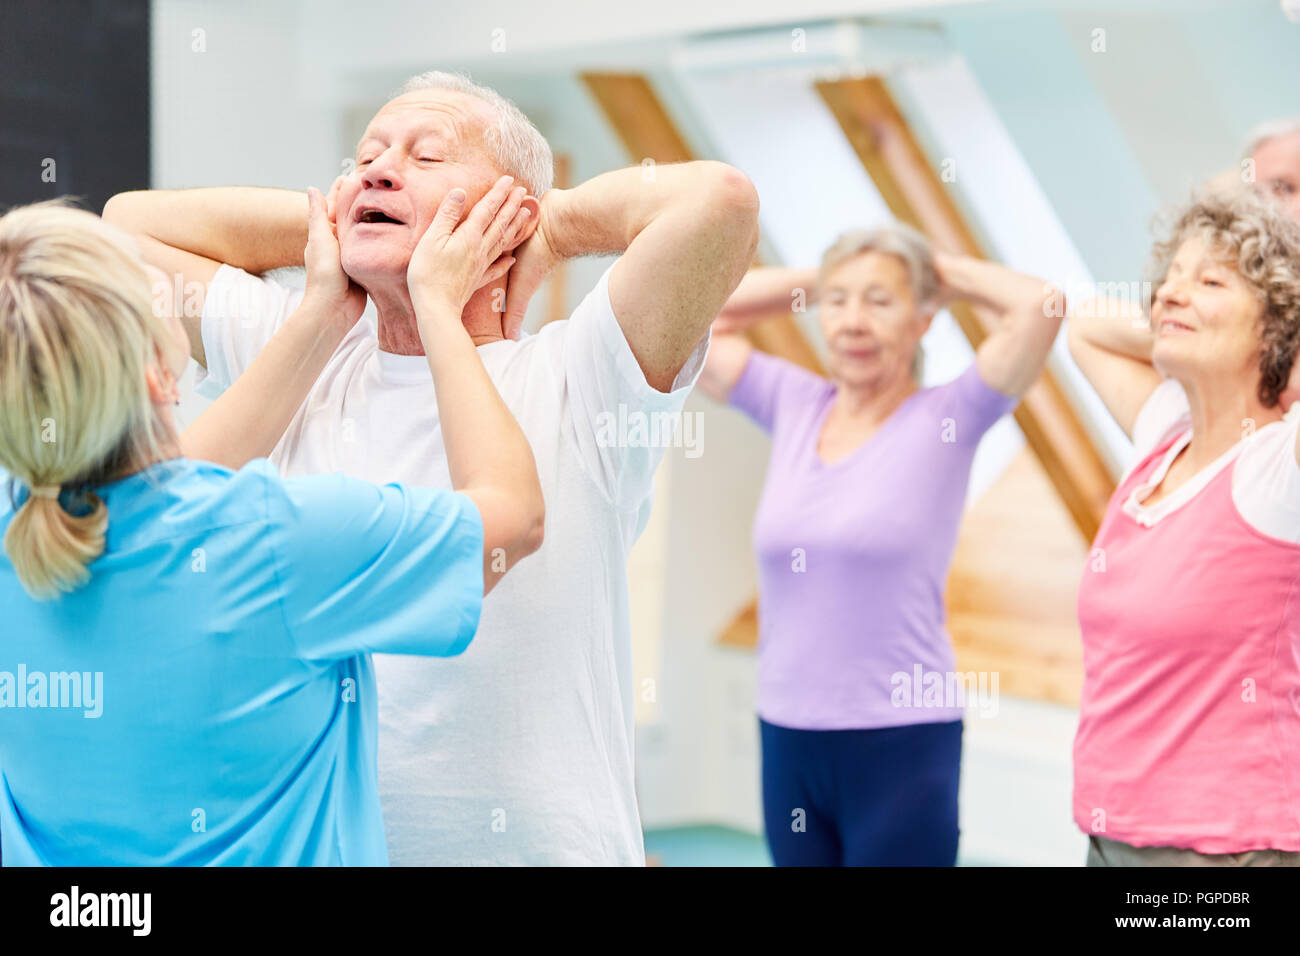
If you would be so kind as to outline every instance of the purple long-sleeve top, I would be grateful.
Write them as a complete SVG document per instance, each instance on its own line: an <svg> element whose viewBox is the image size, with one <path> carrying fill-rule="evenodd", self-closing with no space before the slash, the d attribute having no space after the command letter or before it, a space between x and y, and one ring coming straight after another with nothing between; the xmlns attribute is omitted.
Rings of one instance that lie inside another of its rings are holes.
<svg viewBox="0 0 1300 956"><path fill-rule="evenodd" d="M728 400L771 435L772 447L768 472L752 532L760 579L757 708L764 721L797 729L867 729L960 719L962 708L949 689L964 686L954 676L954 653L945 626L944 586L955 545L974 453L985 431L1018 402L985 384L974 363L953 382L913 392L864 444L839 461L828 465L818 456L818 440L836 393L836 385L790 362L755 351Z"/></svg>

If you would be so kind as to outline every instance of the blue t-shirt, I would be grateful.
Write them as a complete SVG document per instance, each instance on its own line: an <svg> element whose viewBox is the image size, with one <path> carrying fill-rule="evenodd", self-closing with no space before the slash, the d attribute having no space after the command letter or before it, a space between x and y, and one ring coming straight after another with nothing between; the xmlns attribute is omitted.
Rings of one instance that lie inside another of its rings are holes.
<svg viewBox="0 0 1300 956"><path fill-rule="evenodd" d="M23 591L7 555L0 549L0 840L4 865L382 865L388 863L376 787L377 704L371 652L449 656L463 652L477 628L483 589L481 518L471 500L457 493L323 476L282 480L264 459L235 472L209 463L178 459L101 487L109 518L105 553L92 563L89 583L59 599L37 602ZM27 492L0 485L0 536Z"/></svg>

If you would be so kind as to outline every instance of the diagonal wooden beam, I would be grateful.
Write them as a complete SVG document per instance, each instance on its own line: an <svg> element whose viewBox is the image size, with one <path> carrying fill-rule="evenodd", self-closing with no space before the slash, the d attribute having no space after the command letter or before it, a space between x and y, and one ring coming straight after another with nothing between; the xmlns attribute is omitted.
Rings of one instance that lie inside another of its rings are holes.
<svg viewBox="0 0 1300 956"><path fill-rule="evenodd" d="M674 163L691 161L694 157L690 148L669 115L646 77L638 73L581 73L580 78L597 103L632 159L636 162L651 160L657 163Z"/></svg>
<svg viewBox="0 0 1300 956"><path fill-rule="evenodd" d="M593 97L634 162L674 163L691 161L696 158L647 79L639 73L581 73L580 78ZM754 325L746 334L750 341L762 351L785 358L821 374L821 365L813 348L789 313Z"/></svg>
<svg viewBox="0 0 1300 956"><path fill-rule="evenodd" d="M882 79L876 77L817 82L815 86L895 217L925 233L938 247L951 252L984 257L979 244L917 142ZM1116 485L1085 428L1051 371L1045 371L1038 382L1028 391L1014 413L1017 422L1085 540L1093 540ZM989 334L986 322L971 307L958 303L949 310L974 348Z"/></svg>

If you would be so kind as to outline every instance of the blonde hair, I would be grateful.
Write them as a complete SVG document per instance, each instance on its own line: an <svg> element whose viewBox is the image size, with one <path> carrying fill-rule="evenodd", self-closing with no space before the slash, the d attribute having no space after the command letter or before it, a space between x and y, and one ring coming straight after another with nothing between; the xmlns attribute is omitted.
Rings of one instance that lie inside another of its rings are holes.
<svg viewBox="0 0 1300 956"><path fill-rule="evenodd" d="M860 255L873 252L895 257L902 263L907 273L916 309L922 311L932 306L938 299L941 285L931 244L919 231L902 222L871 229L854 229L842 233L824 253L819 270L819 285L824 286L827 278L839 265ZM923 346L918 342L910 370L913 377L918 380L922 377L924 362Z"/></svg>
<svg viewBox="0 0 1300 956"><path fill-rule="evenodd" d="M78 588L90 578L87 565L103 552L108 517L106 505L89 490L133 464L157 455L157 425L145 376L162 342L163 324L152 315L150 282L138 255L117 231L92 214L55 201L17 208L0 217L0 464L11 476L9 495L17 507L4 538L4 548L24 589L35 599L47 599ZM17 505L15 481L29 485L26 499ZM54 487L62 490L63 500L45 493Z"/></svg>

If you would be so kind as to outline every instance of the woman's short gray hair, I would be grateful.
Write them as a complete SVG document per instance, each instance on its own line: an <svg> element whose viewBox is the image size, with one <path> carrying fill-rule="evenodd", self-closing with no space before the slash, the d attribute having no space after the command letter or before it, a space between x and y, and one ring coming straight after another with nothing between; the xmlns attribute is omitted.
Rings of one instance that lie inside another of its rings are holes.
<svg viewBox="0 0 1300 956"><path fill-rule="evenodd" d="M905 224L895 223L890 225L867 229L853 229L842 233L823 255L818 278L819 286L824 287L828 275L841 264L859 255L873 252L893 256L901 261L907 273L916 310L928 311L938 299L941 285L930 242L917 230ZM918 343L911 367L912 376L919 381L923 374L924 356L922 345Z"/></svg>
<svg viewBox="0 0 1300 956"><path fill-rule="evenodd" d="M503 173L513 176L528 188L530 194L539 198L553 185L554 163L551 148L538 129L517 106L491 88L475 83L466 75L451 72L429 71L409 78L403 85L397 95L423 90L448 90L473 96L489 104L496 111L496 122L487 129L487 143L493 151Z"/></svg>
<svg viewBox="0 0 1300 956"><path fill-rule="evenodd" d="M900 260L906 269L917 309L923 309L938 298L940 282L931 245L925 237L912 227L899 223L869 229L854 229L842 233L823 255L819 275L819 284L823 286L829 273L846 261L862 254L873 252L894 256Z"/></svg>

